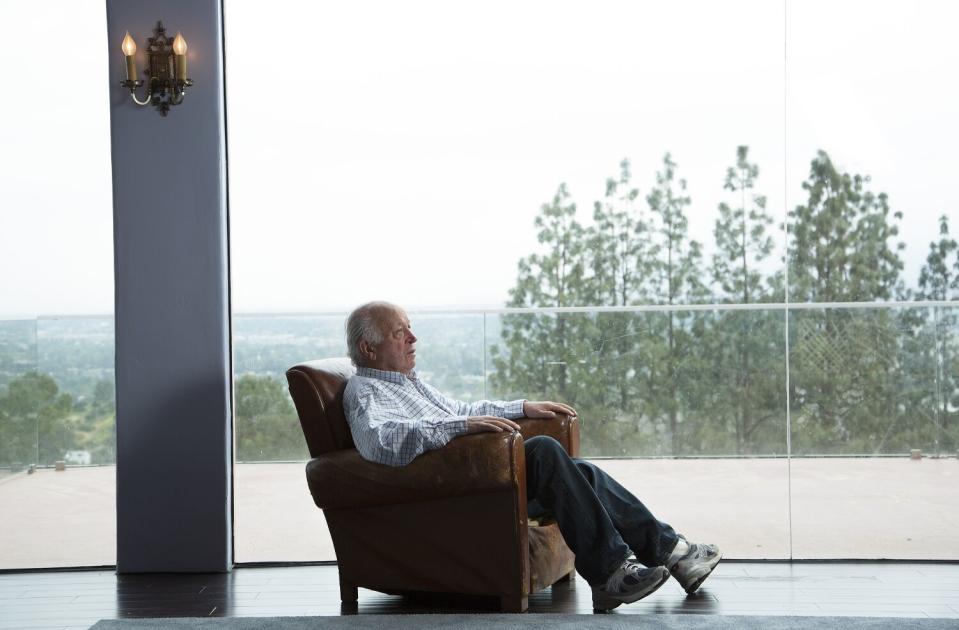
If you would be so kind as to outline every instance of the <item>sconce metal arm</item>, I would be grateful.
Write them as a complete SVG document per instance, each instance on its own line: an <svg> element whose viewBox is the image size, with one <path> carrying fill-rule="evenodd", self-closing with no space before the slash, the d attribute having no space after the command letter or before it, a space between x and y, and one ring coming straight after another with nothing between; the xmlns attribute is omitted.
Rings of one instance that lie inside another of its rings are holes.
<svg viewBox="0 0 959 630"><path fill-rule="evenodd" d="M152 99L153 94L152 85L148 91L145 100L141 101L137 98L136 89L142 85L143 81L124 81L120 83L129 89L133 101L140 106L145 106L150 104Z"/></svg>

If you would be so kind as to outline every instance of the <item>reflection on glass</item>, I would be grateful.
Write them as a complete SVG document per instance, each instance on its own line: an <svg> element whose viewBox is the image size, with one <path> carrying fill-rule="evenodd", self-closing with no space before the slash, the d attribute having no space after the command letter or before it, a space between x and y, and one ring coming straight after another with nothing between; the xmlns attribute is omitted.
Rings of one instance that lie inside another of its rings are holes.
<svg viewBox="0 0 959 630"><path fill-rule="evenodd" d="M676 524L696 528L695 537L717 541L732 557L789 558L786 439L784 320L782 309L742 311L609 312L488 315L489 387L494 398L558 399L573 405L580 415L582 456L593 458L650 506L659 517ZM749 510L751 533L742 535L742 513Z"/></svg>
<svg viewBox="0 0 959 630"><path fill-rule="evenodd" d="M791 312L790 380L792 443L793 455L866 455L905 454L916 448L927 453L939 453L943 436L937 426L937 332L933 308L843 309L822 309Z"/></svg>
<svg viewBox="0 0 959 630"><path fill-rule="evenodd" d="M575 406L583 418L583 454L596 457L785 455L786 443L784 322L781 310L749 311L695 311L610 313L511 314L498 317L499 337L490 337L490 389L494 398L526 397L563 400Z"/></svg>
<svg viewBox="0 0 959 630"><path fill-rule="evenodd" d="M959 557L951 526L959 500L959 486L954 482L957 442L955 403L959 396L955 358L955 316L959 308L919 307L856 309L825 308L793 311L790 315L790 381L792 442L793 558L890 558L950 560Z"/></svg>

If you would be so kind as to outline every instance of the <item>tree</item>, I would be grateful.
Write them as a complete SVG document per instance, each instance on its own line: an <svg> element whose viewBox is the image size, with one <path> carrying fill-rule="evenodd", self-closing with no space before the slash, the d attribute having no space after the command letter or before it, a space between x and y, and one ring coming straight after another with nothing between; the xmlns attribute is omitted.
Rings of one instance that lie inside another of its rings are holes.
<svg viewBox="0 0 959 630"><path fill-rule="evenodd" d="M70 420L70 415L73 409L73 398L68 394L60 392L56 381L48 375L32 371L13 378L0 398L0 434L5 437L0 443L0 462L9 463L48 465L63 459L65 452L75 446L74 429Z"/></svg>
<svg viewBox="0 0 959 630"><path fill-rule="evenodd" d="M589 303L599 305L626 305L640 303L646 299L645 283L654 269L657 246L650 242L650 222L636 202L639 196L639 189L631 186L630 160L624 158L620 163L619 179L607 178L604 201L595 201L593 216L594 224L588 232L589 253L592 276L590 280Z"/></svg>
<svg viewBox="0 0 959 630"><path fill-rule="evenodd" d="M235 380L237 453L238 461L301 460L308 458L308 452L295 410L283 384L270 376L242 375Z"/></svg>
<svg viewBox="0 0 959 630"><path fill-rule="evenodd" d="M793 369L789 395L793 399L795 444L797 452L851 452L879 444L885 429L901 410L898 406L894 382L899 341L894 314L885 308L875 312L825 308L821 311L798 311L793 317L793 349L790 358ZM901 212L891 212L887 195L869 190L869 176L839 172L827 154L821 150L811 162L809 177L803 184L808 200L789 212L789 289L791 301L838 302L893 299L905 292L899 276L903 264L898 254L905 244L892 242L899 232L895 222L902 218Z"/></svg>
<svg viewBox="0 0 959 630"><path fill-rule="evenodd" d="M510 292L509 307L564 307L580 303L585 291L584 236L584 231L575 219L576 209L565 184L561 184L550 202L542 205L540 213L535 220L539 242L545 251L540 254L535 253L521 259L518 264L518 277L516 285ZM525 392L525 396L545 396L569 400L569 359L582 337L570 331L570 318L563 314L505 315L502 322L502 337L509 351L503 355L495 345L491 350L496 371L490 378L494 388L502 392Z"/></svg>
<svg viewBox="0 0 959 630"><path fill-rule="evenodd" d="M801 185L808 195L807 202L790 211L788 227L790 239L789 257L790 301L835 302L885 300L893 299L904 290L898 275L904 266L898 254L906 246L902 243L890 243L898 234L898 227L894 222L902 219L901 212L891 213L886 193L875 194L866 188L871 178L857 174L841 173L823 150L811 162L809 178Z"/></svg>
<svg viewBox="0 0 959 630"><path fill-rule="evenodd" d="M714 234L718 253L713 256L712 274L714 282L719 284L728 300L745 304L780 298L769 295L764 286L761 266L769 257L773 249L773 240L766 230L774 221L766 210L767 197L754 192L759 172L759 166L748 161L748 146L737 146L736 165L728 168L723 188L733 194L733 205L723 202L719 204L719 218L715 221Z"/></svg>
<svg viewBox="0 0 959 630"><path fill-rule="evenodd" d="M725 415L735 435L735 449L738 454L775 449L782 437L768 430L772 420L782 416L781 385L785 380L782 362L782 323L779 314L756 311L723 311L717 317L710 331L705 355L721 385L711 394L714 416L720 423ZM727 170L724 187L730 194L730 203L721 202L714 230L717 251L712 260L711 277L722 289L724 302L747 304L782 299L764 284L761 268L773 252L773 240L766 230L774 222L766 208L766 197L755 191L760 167L748 160L748 146L738 146L736 153L736 163ZM757 431L767 425L766 439L757 440Z"/></svg>
<svg viewBox="0 0 959 630"><path fill-rule="evenodd" d="M654 232L660 255L654 274L653 294L660 303L671 305L698 301L705 294L705 287L701 281L701 248L698 242L688 238L688 222L686 211L692 200L686 193L686 180L676 176L677 167L670 154L665 153L662 168L656 175L656 184L645 199L656 222ZM680 395L691 383L687 378L695 369L691 362L695 359L694 337L703 320L689 313L670 309L665 316L652 318L654 322L664 321L665 331L655 331L649 344L651 352L644 357L649 372L648 383L651 391L663 391L657 398L658 415L665 414L672 454L680 454L682 447L678 426L683 416ZM663 340L664 346L660 349L654 346L657 340Z"/></svg>
<svg viewBox="0 0 959 630"><path fill-rule="evenodd" d="M928 255L925 264L921 270L918 284L920 289L919 295L920 299L939 301L945 301L950 299L950 292L953 299L959 299L959 252L959 245L955 239L950 238L948 216L942 215L939 220L939 232L940 238L938 242L930 242ZM949 262L950 257L955 258L955 263L951 268Z"/></svg>
<svg viewBox="0 0 959 630"><path fill-rule="evenodd" d="M956 350L957 309L937 306L921 310L925 325L931 329L932 344L926 344L919 350L925 364L935 366L935 390L931 393L927 387L920 390L924 393L919 402L925 410L931 407L936 410L932 418L936 428L935 449L937 453L941 448L954 449L959 441L959 437L954 427L954 418L959 410L959 354ZM926 262L920 271L918 298L923 300L942 301L959 298L959 245L955 239L950 238L948 216L942 215L939 221L939 241L930 243ZM955 258L954 264L950 266L950 258ZM927 321L931 313L932 323Z"/></svg>
<svg viewBox="0 0 959 630"><path fill-rule="evenodd" d="M644 205L640 201L640 191L631 184L630 162L625 158L619 163L619 178L607 177L604 200L594 202L593 224L587 231L589 268L592 272L586 283L588 304L600 306L626 306L649 302L649 280L654 274L658 247L651 239L651 220ZM636 432L644 411L643 399L636 385L643 367L638 360L645 317L636 313L613 313L580 316L583 330L591 339L589 405L595 420L585 441L587 446L602 452L616 452L623 448L624 432ZM636 437L631 434L631 446L635 445Z"/></svg>
<svg viewBox="0 0 959 630"><path fill-rule="evenodd" d="M99 380L95 384L91 401L84 411L79 428L83 430L78 435L78 447L90 452L92 463L100 464L115 463L116 433L115 386L113 380Z"/></svg>

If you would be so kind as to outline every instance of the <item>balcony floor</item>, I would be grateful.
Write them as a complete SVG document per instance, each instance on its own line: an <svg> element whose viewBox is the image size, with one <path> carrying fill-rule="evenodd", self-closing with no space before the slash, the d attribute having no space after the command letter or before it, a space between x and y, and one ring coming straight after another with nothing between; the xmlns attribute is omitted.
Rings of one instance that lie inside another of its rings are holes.
<svg viewBox="0 0 959 630"><path fill-rule="evenodd" d="M670 523L693 540L716 542L730 559L860 559L959 560L959 462L954 458L912 460L904 458L853 459L714 459L692 460L602 460L598 462L651 507L657 517ZM107 466L17 474L0 480L0 569L115 565L115 467ZM302 463L238 464L235 469L235 545L237 562L304 561L333 560L334 554L324 518L309 496ZM791 474L792 538L790 542L789 481Z"/></svg>

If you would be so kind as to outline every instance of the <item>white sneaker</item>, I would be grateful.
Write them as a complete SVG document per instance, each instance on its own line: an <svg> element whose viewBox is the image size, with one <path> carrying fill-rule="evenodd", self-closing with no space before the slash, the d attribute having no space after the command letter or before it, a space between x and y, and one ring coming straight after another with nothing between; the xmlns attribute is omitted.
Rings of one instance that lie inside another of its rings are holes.
<svg viewBox="0 0 959 630"><path fill-rule="evenodd" d="M678 557L670 557L667 563L670 572L679 582L688 595L695 592L718 564L722 557L721 551L715 545L690 543L682 536L680 536L681 544L685 543L688 547L686 553Z"/></svg>
<svg viewBox="0 0 959 630"><path fill-rule="evenodd" d="M608 611L624 603L631 603L639 600L654 592L668 580L670 574L666 567L661 566L649 568L645 568L627 559L608 579L606 584L601 587L592 587L592 593L594 610Z"/></svg>

